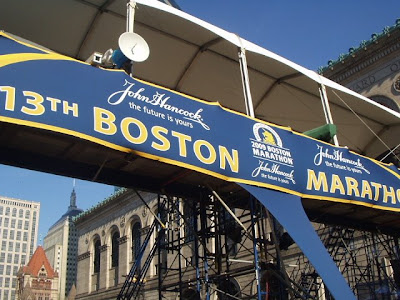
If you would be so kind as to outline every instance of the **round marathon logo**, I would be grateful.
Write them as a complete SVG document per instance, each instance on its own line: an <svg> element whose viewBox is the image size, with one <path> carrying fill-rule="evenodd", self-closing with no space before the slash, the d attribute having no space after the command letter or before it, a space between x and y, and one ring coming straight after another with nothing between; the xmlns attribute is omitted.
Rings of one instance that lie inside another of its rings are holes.
<svg viewBox="0 0 400 300"><path fill-rule="evenodd" d="M294 177L294 161L292 156L290 150L283 147L282 139L276 131L272 127L262 123L255 123L253 126L253 134L255 138L250 138L252 150L252 154L255 159L257 159L257 163L251 174L252 177L257 177L262 178L270 182L277 182L281 185L296 184Z"/></svg>
<svg viewBox="0 0 400 300"><path fill-rule="evenodd" d="M253 132L256 139L258 141L263 143L272 145L277 146L282 148L283 147L281 138L279 136L274 129L273 129L269 126L265 124L260 123L256 123L253 127Z"/></svg>

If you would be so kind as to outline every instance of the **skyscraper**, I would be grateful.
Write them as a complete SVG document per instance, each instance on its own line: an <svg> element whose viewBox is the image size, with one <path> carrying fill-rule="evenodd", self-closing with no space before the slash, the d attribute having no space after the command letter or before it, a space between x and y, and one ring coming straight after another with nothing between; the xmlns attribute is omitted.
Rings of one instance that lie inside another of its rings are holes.
<svg viewBox="0 0 400 300"><path fill-rule="evenodd" d="M52 225L44 239L44 243L43 247L47 257L55 272L59 273L59 286L60 300L66 299L72 287L75 283L76 277L77 236L76 231L73 221L72 223L72 218L83 211L76 206L76 195L75 188L73 188L70 198L70 204L66 213L62 215L60 219Z"/></svg>
<svg viewBox="0 0 400 300"><path fill-rule="evenodd" d="M28 262L36 247L37 242L40 207L40 203L4 197L0 197L0 243L1 247L0 256L0 299L8 300L15 299L16 277L20 265L24 265Z"/></svg>

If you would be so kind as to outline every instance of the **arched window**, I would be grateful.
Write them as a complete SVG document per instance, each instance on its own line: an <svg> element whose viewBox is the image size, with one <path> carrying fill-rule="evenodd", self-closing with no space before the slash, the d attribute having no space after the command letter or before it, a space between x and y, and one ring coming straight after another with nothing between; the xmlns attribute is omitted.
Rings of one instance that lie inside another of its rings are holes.
<svg viewBox="0 0 400 300"><path fill-rule="evenodd" d="M280 278L285 278L281 271L279 271L279 267L276 265L271 263L261 264L261 271L262 273L260 281L261 292L268 295L270 300L281 299L288 299L287 290L282 288L281 284L282 284Z"/></svg>
<svg viewBox="0 0 400 300"><path fill-rule="evenodd" d="M241 298L241 294L240 287L236 280L232 278L228 279L226 279L222 281L217 284L218 288L220 291L217 292L218 300L228 300L236 298Z"/></svg>
<svg viewBox="0 0 400 300"><path fill-rule="evenodd" d="M117 267L119 264L119 241L120 235L118 231L115 231L112 235L112 242L111 261L111 267Z"/></svg>
<svg viewBox="0 0 400 300"><path fill-rule="evenodd" d="M100 271L100 245L101 247L100 239L97 238L94 242L94 273L99 273Z"/></svg>
<svg viewBox="0 0 400 300"><path fill-rule="evenodd" d="M140 252L141 244L141 234L140 232L141 226L140 222L137 222L132 225L132 259L136 260Z"/></svg>
<svg viewBox="0 0 400 300"><path fill-rule="evenodd" d="M190 288L183 290L181 297L182 300L200 300L200 297L199 292L191 288Z"/></svg>
<svg viewBox="0 0 400 300"><path fill-rule="evenodd" d="M393 100L385 96L381 95L376 95L368 97L370 98L370 99L380 104L397 112L400 112L400 109L398 104Z"/></svg>

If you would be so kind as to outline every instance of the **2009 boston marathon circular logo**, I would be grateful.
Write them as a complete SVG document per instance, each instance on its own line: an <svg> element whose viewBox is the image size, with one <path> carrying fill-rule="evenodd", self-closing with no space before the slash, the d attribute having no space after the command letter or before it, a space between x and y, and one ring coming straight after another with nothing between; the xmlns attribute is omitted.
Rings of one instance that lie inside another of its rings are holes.
<svg viewBox="0 0 400 300"><path fill-rule="evenodd" d="M250 138L253 157L258 160L258 164L252 172L252 177L259 177L285 184L295 184L294 175L294 160L289 149L284 148L282 140L276 131L271 127L262 123L255 123L253 126L253 134L255 138Z"/></svg>

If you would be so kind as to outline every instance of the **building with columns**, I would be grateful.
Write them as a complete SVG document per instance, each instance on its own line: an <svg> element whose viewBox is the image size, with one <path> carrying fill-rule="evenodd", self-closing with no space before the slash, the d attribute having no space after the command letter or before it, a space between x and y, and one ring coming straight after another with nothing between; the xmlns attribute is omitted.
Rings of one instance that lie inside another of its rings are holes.
<svg viewBox="0 0 400 300"><path fill-rule="evenodd" d="M180 292L183 299L195 299L200 295L196 291L196 269L205 268L204 262L196 261L196 251L218 253L220 260L224 255L241 260L251 259L246 251L239 252L240 232L229 217L221 210L218 223L224 228L225 234L218 239L210 236L201 241L206 247L196 244L193 227L188 224L194 225L196 219L192 214L195 204L189 199L183 199L124 189L120 189L112 196L76 217L75 221L79 237L77 290L76 299L116 299L124 285L132 267L140 261L131 282L140 282L141 287L133 299L159 299L162 290L164 299L176 299ZM218 290L222 290L238 296L243 292L254 292L254 269L252 264L239 263L229 263L240 271L235 277L223 278L217 282L214 279L211 299L217 299ZM224 267L222 262L210 264L209 275L223 272ZM213 227L211 221L215 216L213 214L207 222L204 214L204 221ZM248 240L242 242L250 249L252 242ZM163 212L156 219L156 214L161 206ZM141 258L140 249L145 244L145 249ZM161 229L161 223L165 224L165 230ZM233 230L228 232L228 227Z"/></svg>
<svg viewBox="0 0 400 300"><path fill-rule="evenodd" d="M319 69L319 73L328 78L359 93L380 104L400 114L400 19L397 19L394 25L385 27L381 32L372 34L370 40L363 40L359 46L351 47L348 53L341 54L338 59L329 61L328 65ZM391 162L400 167L400 161L387 151L376 157L379 160L383 158L385 162ZM398 157L400 154L400 144L396 149L392 149Z"/></svg>
<svg viewBox="0 0 400 300"><path fill-rule="evenodd" d="M142 228L148 228L154 218L143 204L138 197L124 189L119 189L115 194L75 218L75 222L78 234L78 266L76 299L115 299L119 292L127 274L128 274L134 260L134 253L137 249L143 232ZM153 207L157 201L157 195L145 192L141 197Z"/></svg>
<svg viewBox="0 0 400 300"><path fill-rule="evenodd" d="M43 247L46 253L48 259L55 272L57 272L59 277L58 284L59 296L59 300L67 299L72 287L76 284L76 268L77 246L77 233L74 224L71 219L83 211L76 206L76 195L75 188L73 188L70 198L70 204L67 211L62 215L60 219L51 226L47 234L44 238L44 243Z"/></svg>

